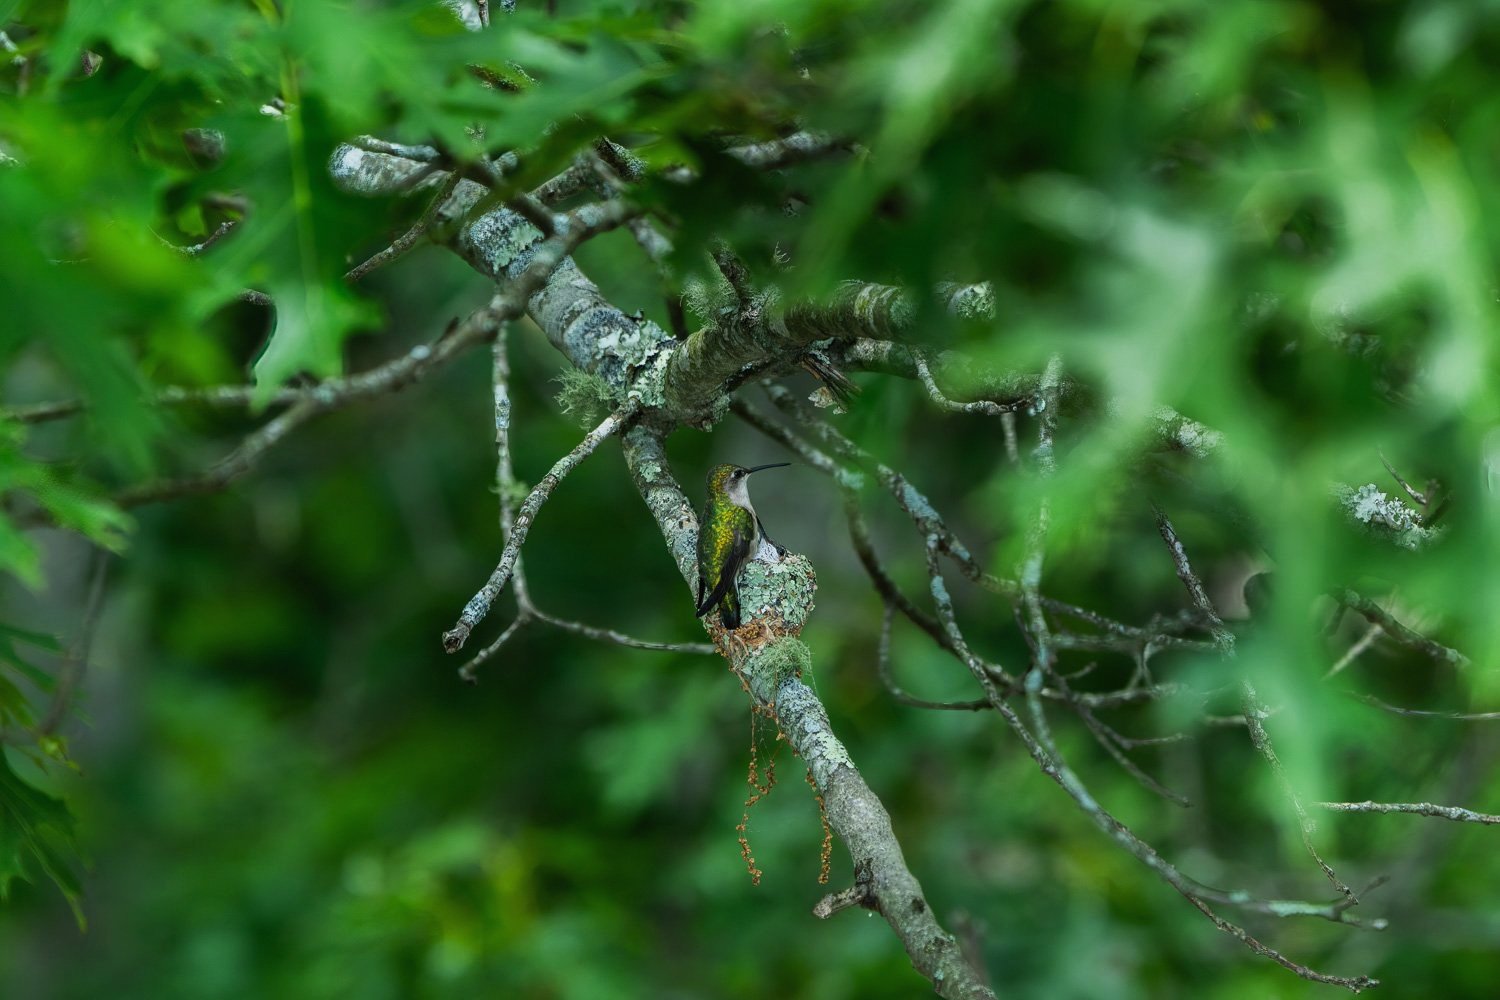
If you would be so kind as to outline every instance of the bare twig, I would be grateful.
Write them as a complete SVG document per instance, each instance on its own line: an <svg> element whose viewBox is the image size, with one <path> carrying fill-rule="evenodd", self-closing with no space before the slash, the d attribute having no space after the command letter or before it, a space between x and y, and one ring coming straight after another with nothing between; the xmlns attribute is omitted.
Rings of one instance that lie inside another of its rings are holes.
<svg viewBox="0 0 1500 1000"><path fill-rule="evenodd" d="M1268 733L1263 724L1266 711L1250 679L1242 679L1243 706L1246 723L1252 744L1266 760L1294 811L1303 845L1330 883L1347 898L1358 901L1354 891L1342 881L1319 853L1312 839L1317 824L1309 815L1274 749Z"/></svg>
<svg viewBox="0 0 1500 1000"><path fill-rule="evenodd" d="M962 542L951 531L928 499L900 474L873 459L823 421L811 414L781 386L768 385L766 390L778 407L829 443L842 460L868 468L911 519L915 528L923 537L936 537L941 552L955 562L967 578L984 589L1013 600L1019 596L1019 585L984 572ZM789 448L810 466L832 477L843 492L853 543L878 592L950 653L954 652L941 626L919 609L895 586L875 555L857 505L857 491L864 479L783 425L773 421L738 400L732 406L734 412L763 433ZM1041 604L1047 611L1078 619L1106 631L1106 637L1089 637L1060 634L1053 637L1058 648L1095 648L1132 653L1143 647L1198 649L1213 648L1208 644L1165 634L1159 629L1145 629L1120 623L1087 609L1040 595ZM1175 693L1175 688L1163 687L1132 691L1076 695L1095 707L1151 700ZM1007 696L1020 689L1020 680L1002 672L995 679ZM1061 693L1048 687L1043 696L1061 699Z"/></svg>
<svg viewBox="0 0 1500 1000"><path fill-rule="evenodd" d="M1155 874L1179 892L1210 919L1218 929L1235 937L1255 952L1278 963L1306 979L1342 986L1356 992L1377 984L1370 977L1339 977L1321 973L1291 960L1248 934L1245 930L1213 913L1205 901L1218 897L1236 905L1252 904L1255 898L1251 894L1211 889L1182 874L1152 847L1101 806L1059 754L1047 727L1040 691L1028 684L1026 695L1037 732L1034 736L1011 707L998 697L998 689L986 682L983 662L971 653L960 632L941 572L936 545L928 543L928 570L939 617L961 655L984 687L995 708L1020 739L1043 773L1060 785L1097 827ZM1314 911L1316 906L1310 903L1303 913L1327 917Z"/></svg>
<svg viewBox="0 0 1500 1000"><path fill-rule="evenodd" d="M452 653L462 648L474 626L487 615L493 602L508 581L532 523L538 511L565 477L606 439L621 431L635 414L639 405L632 401L624 404L588 433L576 447L557 461L521 504L498 564L488 580L467 604L454 626L442 635L445 651Z"/></svg>
<svg viewBox="0 0 1500 1000"><path fill-rule="evenodd" d="M538 608L531 598L524 568L524 559L518 550L512 568L512 582L517 602L517 617L497 640L460 667L459 674L464 680L475 682L479 666L495 656L527 623L538 622L593 639L639 649L704 655L716 652L714 646L698 643L665 643L642 640L614 631L556 617ZM513 538L516 519L516 486L509 443L512 407L508 389L510 372L503 332L492 344L493 361L492 380L493 384L496 437L497 471L496 475L501 535L507 543Z"/></svg>
<svg viewBox="0 0 1500 1000"><path fill-rule="evenodd" d="M901 688L894 678L891 665L890 648L890 637L893 614L892 604L886 603L883 609L881 630L877 653L877 672L886 689L897 702L912 707L935 710L966 711L988 710L991 706L987 698L958 702L936 702L914 697Z"/></svg>
<svg viewBox="0 0 1500 1000"><path fill-rule="evenodd" d="M430 228L440 209L447 201L462 178L457 172L452 172L446 179L417 221L388 246L348 271L344 279L351 284L356 282L372 271L398 259L414 248Z"/></svg>
<svg viewBox="0 0 1500 1000"><path fill-rule="evenodd" d="M1263 722L1268 713L1250 680L1244 677L1240 684L1245 722L1252 744L1267 762L1295 814L1304 848L1332 885L1346 898L1357 901L1357 896L1322 857L1312 839L1316 824L1309 815L1278 756ZM1224 625L1197 574L1192 567L1185 549L1170 520L1160 508L1153 505L1158 530L1172 557L1177 574L1199 612L1203 616L1221 651L1228 657L1234 654L1234 637Z"/></svg>
<svg viewBox="0 0 1500 1000"><path fill-rule="evenodd" d="M103 549L96 549L92 557L94 565L83 617L78 634L64 656L59 667L54 693L46 715L36 729L39 736L48 736L55 732L65 716L73 694L85 673L94 636L102 607L108 569L109 553Z"/></svg>
<svg viewBox="0 0 1500 1000"><path fill-rule="evenodd" d="M1019 582L1021 601L1025 614L1022 623L1034 650L1033 664L1026 677L1027 690L1040 692L1045 685L1045 677L1050 675L1060 682L1053 669L1055 655L1040 596L1040 587L1046 539L1050 523L1050 502L1045 493L1038 504L1034 526L1029 533ZM1061 357L1055 354L1049 360L1037 398L1038 424L1038 443L1033 453L1039 475L1045 482L1055 474L1056 464L1054 445L1058 398L1062 375Z"/></svg>
<svg viewBox="0 0 1500 1000"><path fill-rule="evenodd" d="M949 412L981 414L991 416L1004 416L1024 408L1028 401L1017 400L1000 403L989 400L976 400L968 402L961 402L950 399L941 390L934 379L926 359L920 352L914 352L914 360L917 374L929 396L940 408ZM1013 453L1015 448L1014 438L1015 428L1013 419L1008 423L1007 451Z"/></svg>
<svg viewBox="0 0 1500 1000"><path fill-rule="evenodd" d="M265 453L315 415L366 399L399 391L494 332L493 320L483 309L433 343L419 346L377 368L346 377L326 380L318 385L286 396L294 405L248 436L236 449L209 470L198 475L149 483L124 490L112 499L119 507L130 507L223 489L250 470ZM224 387L194 396L197 400L238 406L253 399L253 387Z"/></svg>
<svg viewBox="0 0 1500 1000"><path fill-rule="evenodd" d="M1070 706L1085 724L1097 742L1115 762L1146 789L1174 804L1187 809L1193 805L1186 797L1166 787L1124 754L1126 740L1098 719L1089 707L1074 700ZM1129 740L1130 747L1150 745L1154 742L1172 741L1172 737L1158 740ZM1053 682L1066 689L1067 681L1059 677ZM1179 739L1186 734L1178 734Z"/></svg>
<svg viewBox="0 0 1500 1000"><path fill-rule="evenodd" d="M1168 517L1160 508L1153 504L1152 506L1159 532L1171 555L1178 576L1188 593L1195 607L1203 616L1216 645L1227 655L1233 655L1234 637L1225 626L1208 596L1204 587L1189 563L1185 549Z"/></svg>
<svg viewBox="0 0 1500 1000"><path fill-rule="evenodd" d="M545 236L554 236L558 228L558 219L539 199L530 194L521 192L511 196L506 202L506 206L536 227Z"/></svg>
<svg viewBox="0 0 1500 1000"><path fill-rule="evenodd" d="M241 444L211 468L201 474L174 479L161 480L126 489L111 498L118 507L125 508L221 490L249 471L262 456L295 429L324 409L312 401L303 401L296 404L245 438Z"/></svg>
<svg viewBox="0 0 1500 1000"><path fill-rule="evenodd" d="M199 243L191 245L178 245L159 237L165 246L187 257L196 257L201 255L234 229L237 224L237 220L225 220L218 225L215 230Z"/></svg>
<svg viewBox="0 0 1500 1000"><path fill-rule="evenodd" d="M1203 887L1196 892L1204 901L1236 906L1249 911L1277 917L1311 916L1354 927L1376 931L1385 931L1390 923L1384 918L1363 919L1350 915L1348 911L1359 902L1355 898L1343 897L1326 904L1299 900L1269 899L1264 900L1246 899L1241 893L1213 890ZM1371 881L1357 896L1362 899L1389 880L1382 876Z"/></svg>
<svg viewBox="0 0 1500 1000"><path fill-rule="evenodd" d="M1331 667L1325 674L1325 679L1334 676L1339 673L1366 651L1384 631L1378 624L1372 624L1367 629Z"/></svg>
<svg viewBox="0 0 1500 1000"><path fill-rule="evenodd" d="M516 484L513 471L509 439L512 414L512 405L509 392L510 371L508 358L507 327L503 325L492 343L492 388L494 403L495 440L497 457L496 476L499 524L502 540L510 540L514 520ZM513 568L514 590L517 601L517 617L496 640L459 668L459 677L471 683L477 682L477 668L496 654L535 615L529 600L523 557L517 552Z"/></svg>
<svg viewBox="0 0 1500 1000"><path fill-rule="evenodd" d="M599 641L637 649L697 655L710 655L719 652L714 645L703 643L673 643L644 640L632 637L616 631L558 618L547 613L533 608L532 613L537 620L569 632Z"/></svg>
<svg viewBox="0 0 1500 1000"><path fill-rule="evenodd" d="M1500 825L1500 816L1476 812L1462 807L1444 806L1427 803L1397 803L1365 801L1361 802L1319 802L1318 806L1332 811L1351 813L1406 813L1486 825Z"/></svg>
<svg viewBox="0 0 1500 1000"><path fill-rule="evenodd" d="M1405 479L1401 476L1387 459L1384 454L1380 452L1380 458L1384 467L1415 503L1425 508L1429 503L1429 497L1416 489Z"/></svg>
<svg viewBox="0 0 1500 1000"><path fill-rule="evenodd" d="M1358 699L1372 706L1391 713L1404 716L1443 719L1455 721L1500 721L1500 712L1491 712L1469 713L1454 711L1422 710L1396 706L1369 695L1357 694Z"/></svg>
<svg viewBox="0 0 1500 1000"><path fill-rule="evenodd" d="M1391 638L1400 644L1416 650L1436 661L1463 668L1470 663L1468 657L1456 650L1435 641L1404 625L1375 601L1349 589L1342 589L1334 593L1335 599L1341 604L1353 610L1373 624L1378 626Z"/></svg>
<svg viewBox="0 0 1500 1000"><path fill-rule="evenodd" d="M477 679L477 669L499 652L531 619L526 615L518 615L496 640L476 654L459 668L459 677L473 684Z"/></svg>

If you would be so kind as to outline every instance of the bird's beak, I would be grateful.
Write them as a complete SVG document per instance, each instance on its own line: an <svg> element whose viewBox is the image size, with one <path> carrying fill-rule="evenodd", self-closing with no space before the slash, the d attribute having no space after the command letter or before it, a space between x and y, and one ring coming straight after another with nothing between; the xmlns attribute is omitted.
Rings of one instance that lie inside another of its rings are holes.
<svg viewBox="0 0 1500 1000"><path fill-rule="evenodd" d="M747 474L774 468L791 466L789 462L772 463L749 468L746 470Z"/></svg>

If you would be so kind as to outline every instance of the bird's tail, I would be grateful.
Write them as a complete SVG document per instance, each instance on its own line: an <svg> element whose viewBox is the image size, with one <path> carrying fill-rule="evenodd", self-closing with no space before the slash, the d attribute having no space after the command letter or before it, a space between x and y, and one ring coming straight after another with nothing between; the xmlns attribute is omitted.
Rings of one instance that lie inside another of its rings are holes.
<svg viewBox="0 0 1500 1000"><path fill-rule="evenodd" d="M848 409L856 396L861 392L860 387L829 362L813 351L809 351L801 357L802 366L821 383L844 409Z"/></svg>
<svg viewBox="0 0 1500 1000"><path fill-rule="evenodd" d="M720 604L720 620L724 627L732 631L738 628L741 623L740 605L737 591L732 587L724 595Z"/></svg>

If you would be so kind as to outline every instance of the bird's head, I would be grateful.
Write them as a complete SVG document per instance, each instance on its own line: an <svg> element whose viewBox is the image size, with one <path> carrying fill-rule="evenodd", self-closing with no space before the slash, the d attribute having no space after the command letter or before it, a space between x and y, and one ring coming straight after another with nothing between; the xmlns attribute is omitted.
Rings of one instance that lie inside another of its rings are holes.
<svg viewBox="0 0 1500 1000"><path fill-rule="evenodd" d="M720 464L711 469L707 478L707 486L710 493L727 495L731 500L743 506L749 506L747 480L751 474L771 468L784 467L791 463L773 463L749 468L731 464Z"/></svg>

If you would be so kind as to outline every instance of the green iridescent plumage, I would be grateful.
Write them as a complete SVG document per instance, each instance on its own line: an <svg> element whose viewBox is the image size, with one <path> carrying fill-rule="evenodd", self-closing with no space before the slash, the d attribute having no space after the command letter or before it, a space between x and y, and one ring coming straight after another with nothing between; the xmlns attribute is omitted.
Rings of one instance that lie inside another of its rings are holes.
<svg viewBox="0 0 1500 1000"><path fill-rule="evenodd" d="M759 551L764 532L748 498L745 479L753 472L787 463L749 468L726 464L713 467L707 478L707 498L699 521L697 612L700 616L717 606L723 626L733 630L740 626L740 608L736 580L740 568Z"/></svg>

